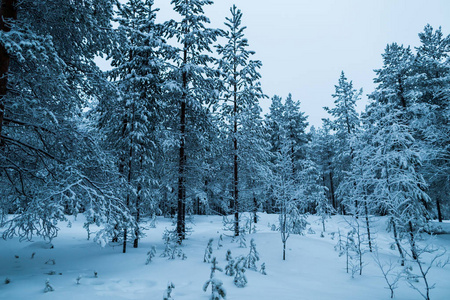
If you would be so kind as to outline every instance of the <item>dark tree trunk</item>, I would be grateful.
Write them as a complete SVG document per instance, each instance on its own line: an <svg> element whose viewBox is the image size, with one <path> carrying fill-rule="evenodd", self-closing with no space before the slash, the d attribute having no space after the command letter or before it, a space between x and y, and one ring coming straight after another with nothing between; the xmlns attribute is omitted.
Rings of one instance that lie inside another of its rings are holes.
<svg viewBox="0 0 450 300"><path fill-rule="evenodd" d="M370 228L370 224L369 220L368 211L367 203L365 202L364 201L365 215L366 224L368 239L369 251L372 252L372 244Z"/></svg>
<svg viewBox="0 0 450 300"><path fill-rule="evenodd" d="M438 216L439 223L440 221L442 224L443 220L441 210L441 208L439 198L436 198L436 204Z"/></svg>
<svg viewBox="0 0 450 300"><path fill-rule="evenodd" d="M0 42L0 145L4 144L1 138L3 121L4 121L4 111L5 113L4 97L7 93L8 73L9 69L10 57L6 50L4 46ZM12 29L8 23L9 20L17 20L17 0L2 0L0 10L0 31L8 32Z"/></svg>
<svg viewBox="0 0 450 300"><path fill-rule="evenodd" d="M128 162L128 173L127 180L128 184L131 184L132 176L132 165L133 151L133 147L131 146L130 148ZM123 253L126 253L127 243L127 227L126 225L124 229L123 246ZM130 197L131 192L129 191L127 195L126 202L126 207L129 208L130 208ZM131 144L132 146L132 141Z"/></svg>
<svg viewBox="0 0 450 300"><path fill-rule="evenodd" d="M405 262L405 259L402 248L401 247L399 239L395 222L393 218L391 218L390 221L393 229L394 239L398 250L401 258L401 266L404 266Z"/></svg>
<svg viewBox="0 0 450 300"><path fill-rule="evenodd" d="M178 241L181 245L181 241L185 239L185 196L186 198L185 189L185 177L186 161L185 146L186 124L186 106L188 82L187 73L186 71L183 71L182 78L182 90L183 90L181 102L180 119L180 146L179 153L178 196L178 203L177 224L176 228L178 239ZM186 43L184 47L183 58L183 65L186 65L187 61L187 46Z"/></svg>
<svg viewBox="0 0 450 300"><path fill-rule="evenodd" d="M233 138L234 154L234 183L233 181L234 189L234 224L234 235L239 237L239 213L238 192L239 194L238 185L238 153L237 130L237 87L236 62L234 68L234 96L233 94L234 100L233 114L234 118Z"/></svg>
<svg viewBox="0 0 450 300"><path fill-rule="evenodd" d="M398 82L399 92L400 102L403 108L406 109L407 105L406 100L404 96L404 90L402 81L400 77L398 78Z"/></svg>
<svg viewBox="0 0 450 300"><path fill-rule="evenodd" d="M114 227L114 234L111 241L113 242L111 243L117 243L118 241L118 236L116 232L119 230L117 223Z"/></svg>
<svg viewBox="0 0 450 300"><path fill-rule="evenodd" d="M125 177L125 157L122 155L119 160L119 164L118 168L119 170L119 174L123 177ZM128 124L128 120L126 116L125 116L122 123L123 124L122 131L122 138L126 137L125 136L126 128ZM119 227L117 223L114 228L115 230L112 240L113 243L119 241L119 236L118 238L117 232L119 231Z"/></svg>
<svg viewBox="0 0 450 300"><path fill-rule="evenodd" d="M330 184L330 188L331 198L333 205L333 207L337 207L337 203L336 202L334 189L333 178L332 172L330 170L329 174Z"/></svg>
<svg viewBox="0 0 450 300"><path fill-rule="evenodd" d="M135 206L136 213L135 218L136 218L135 237L133 245L134 248L138 248L139 239L140 231L139 225L140 219L140 214L141 196L142 186L139 182L137 189L137 194ZM141 160L142 162L142 158L141 156Z"/></svg>
<svg viewBox="0 0 450 300"><path fill-rule="evenodd" d="M258 213L258 204L257 199L255 195L253 195L254 212L253 217L254 220L253 220L256 225L258 221L257 211Z"/></svg>
<svg viewBox="0 0 450 300"><path fill-rule="evenodd" d="M418 259L418 256L416 248L414 235L412 222L410 220L408 224L409 226L410 241L411 247L411 251L413 259L416 260Z"/></svg>

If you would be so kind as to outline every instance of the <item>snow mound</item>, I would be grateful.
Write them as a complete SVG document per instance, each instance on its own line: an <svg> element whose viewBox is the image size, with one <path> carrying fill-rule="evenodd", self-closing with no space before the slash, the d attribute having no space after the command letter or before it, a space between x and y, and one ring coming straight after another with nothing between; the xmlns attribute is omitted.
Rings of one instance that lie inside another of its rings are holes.
<svg viewBox="0 0 450 300"><path fill-rule="evenodd" d="M52 243L43 241L38 241L40 242L35 242L25 247L25 248L38 249L53 249L54 247L54 245Z"/></svg>
<svg viewBox="0 0 450 300"><path fill-rule="evenodd" d="M430 224L429 228L427 228L426 233L436 235L446 234L450 234L450 223L449 221L439 222L435 221L431 221Z"/></svg>

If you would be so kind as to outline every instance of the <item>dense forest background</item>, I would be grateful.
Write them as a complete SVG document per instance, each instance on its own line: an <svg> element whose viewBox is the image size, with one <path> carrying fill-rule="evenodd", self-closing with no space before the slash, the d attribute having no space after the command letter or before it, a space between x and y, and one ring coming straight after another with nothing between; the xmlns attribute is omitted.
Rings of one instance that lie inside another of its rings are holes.
<svg viewBox="0 0 450 300"><path fill-rule="evenodd" d="M157 11L152 0L130 0L122 5L113 0L33 1L2 0L0 24L0 224L5 227L3 238L17 236L30 240L35 234L53 239L58 233L58 222L73 214L83 213L86 217L86 229L91 224L101 225L103 230L97 233L96 239L122 242L125 253L128 240L138 247L143 218L161 215L176 218L176 236L181 244L189 228L186 216L193 214L234 215L228 224L237 237L245 224L258 222L257 212L278 213L283 216L287 232L301 226L304 213L318 214L325 219L332 214L350 214L369 222L371 215L389 215L394 231L409 237L414 256L414 235L427 229L428 219L449 219L450 209L450 58L450 37L427 24L419 35L420 46L414 49L394 43L386 46L382 65L375 73L376 90L368 92L370 101L363 113L358 114L355 107L362 94L343 73L335 80L334 107L325 108L329 115L321 128L310 127L298 101L288 97L273 96L269 114L262 116L259 100L266 98L260 83L262 62L256 60L245 36L245 20L238 8L232 7L222 29L209 28L203 7L214 3L209 0L172 0L173 9L180 15L180 21L155 22ZM102 72L94 61L100 55L111 61L112 71ZM253 212L255 216L248 221L241 218L241 212Z"/></svg>

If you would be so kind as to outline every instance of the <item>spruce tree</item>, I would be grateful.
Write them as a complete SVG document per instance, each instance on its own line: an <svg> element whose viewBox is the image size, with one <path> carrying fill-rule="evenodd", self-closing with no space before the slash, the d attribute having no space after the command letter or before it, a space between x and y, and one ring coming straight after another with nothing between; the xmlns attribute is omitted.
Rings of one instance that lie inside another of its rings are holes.
<svg viewBox="0 0 450 300"><path fill-rule="evenodd" d="M377 176L373 177L371 198L385 211L392 217L391 222L399 234L403 233L407 235L413 259L417 259L416 237L418 232L422 231L426 228L429 217L426 209L430 199L425 191L427 186L423 177L418 171L421 161L420 153L410 128L403 119L403 109L396 108L394 103L372 107L370 113L372 126L370 132L372 139L368 146L371 151L369 155L370 159L366 163ZM401 237L396 235L396 241Z"/></svg>
<svg viewBox="0 0 450 300"><path fill-rule="evenodd" d="M106 146L116 154L118 169L128 187L125 197L127 207L133 211L134 220L136 224L133 229L134 247L138 246L140 231L139 224L146 194L151 187L147 184L155 180L154 175L151 171L154 164L157 141L157 131L158 124L162 119L161 112L164 99L164 79L163 75L166 71L166 60L171 58L174 54L174 50L166 44L162 36L162 26L155 23L156 11L153 7L153 0L129 0L125 5L119 5L117 21L119 25L116 31L116 46L111 54L113 69L108 73L116 88L117 97L101 101L96 109L99 113L98 126L106 138ZM126 252L127 228L124 228L123 251Z"/></svg>
<svg viewBox="0 0 450 300"><path fill-rule="evenodd" d="M434 30L428 23L419 35L421 45L416 48L417 52L415 61L413 66L419 77L416 87L418 97L417 101L419 105L415 110L418 119L414 124L418 131L417 137L420 141L424 160L423 168L421 170L430 186L429 190L429 194L436 208L435 214L436 214L440 223L449 211L450 203L446 201L450 188L448 177L450 170L448 155L450 148L449 131L450 133L450 115L449 110L450 96L450 62L448 58L450 53L450 36L444 36L441 28Z"/></svg>
<svg viewBox="0 0 450 300"><path fill-rule="evenodd" d="M339 154L335 159L335 163L338 167L335 172L340 176L335 179L335 182L338 187L341 182L346 183L345 175L350 169L351 162L354 156L354 150L351 141L353 137L356 133L359 127L359 117L356 111L356 102L359 100L362 93L362 89L358 91L353 88L353 83L346 78L344 72L342 71L337 85L335 85L335 92L332 96L334 99L335 108L323 107L329 113L333 119L328 121L328 125L336 132L336 136L338 143L338 147L337 151ZM354 199L355 203L344 203L347 207L358 206L358 200ZM335 193L338 195L342 193Z"/></svg>
<svg viewBox="0 0 450 300"><path fill-rule="evenodd" d="M211 52L211 45L220 34L220 30L205 27L210 21L204 14L203 6L213 4L212 0L172 0L171 4L182 19L178 22L173 19L165 24L169 31L169 37L175 37L180 46L175 62L174 71L172 76L177 92L174 96L179 107L178 139L179 139L177 196L177 232L180 244L186 234L186 214L187 164L188 155L186 151L190 135L199 135L198 131L190 130L189 126L193 126L190 121L195 115L202 119L209 113L204 106L209 104L217 98L214 93L214 71L208 66L214 59L206 53Z"/></svg>
<svg viewBox="0 0 450 300"><path fill-rule="evenodd" d="M223 79L223 100L222 112L225 116L226 123L230 124L229 135L232 141L232 161L233 169L232 192L233 198L231 207L234 214L234 235L239 236L239 213L240 209L239 192L239 187L241 184L239 178L239 172L244 154L241 150L243 140L241 138L248 133L243 131L244 111L253 111L256 107L256 113L259 113L258 100L264 97L260 85L259 80L261 76L258 72L262 65L260 61L251 60L249 57L255 53L247 49L248 47L248 41L244 36L244 31L246 27L242 25L242 12L234 5L230 8L231 16L226 18L227 31L224 36L228 42L224 45L219 45L216 50L220 56L219 66ZM247 122L253 120L247 118ZM253 121L257 122L258 118Z"/></svg>

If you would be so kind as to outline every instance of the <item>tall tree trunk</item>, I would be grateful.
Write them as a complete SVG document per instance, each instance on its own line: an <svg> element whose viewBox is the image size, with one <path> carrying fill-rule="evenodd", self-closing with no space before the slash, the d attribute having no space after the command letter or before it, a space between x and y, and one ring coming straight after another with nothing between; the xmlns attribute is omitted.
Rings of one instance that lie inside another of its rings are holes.
<svg viewBox="0 0 450 300"><path fill-rule="evenodd" d="M405 257L403 253L399 239L395 222L393 218L391 217L390 221L393 229L394 239L398 250L401 258L401 266L404 266L405 262Z"/></svg>
<svg viewBox="0 0 450 300"><path fill-rule="evenodd" d="M8 73L9 69L10 57L6 50L4 46L0 42L0 147L3 143L3 140L1 138L5 109L4 101L4 97L7 93ZM10 20L17 20L17 0L1 0L0 15L0 31L9 32L11 29L10 24L6 24Z"/></svg>
<svg viewBox="0 0 450 300"><path fill-rule="evenodd" d="M239 236L239 215L238 192L239 194L238 185L238 154L237 131L237 87L236 62L234 65L234 84L233 82L234 90L234 105L233 109L234 123L233 133L234 159L234 199L234 236Z"/></svg>
<svg viewBox="0 0 450 300"><path fill-rule="evenodd" d="M256 225L258 221L257 211L258 213L258 204L257 199L255 194L253 192L253 203L254 207L253 218L255 220L253 220Z"/></svg>
<svg viewBox="0 0 450 300"><path fill-rule="evenodd" d="M140 183L138 183L136 200L135 205L136 214L135 212L136 223L135 232L135 237L133 245L134 248L138 248L139 239L140 231L139 225L140 219L140 212L141 200L142 184ZM140 169L142 172L142 157L141 155L140 162Z"/></svg>
<svg viewBox="0 0 450 300"><path fill-rule="evenodd" d="M133 176L133 160L134 150L133 152L134 144L133 138L134 137L130 136L130 145L128 157L128 170L127 181L128 185L131 185ZM130 131L131 135L134 131L135 111L135 105L133 101L131 109L131 116L129 124L131 126ZM126 253L127 241L127 226L125 226L124 232L123 249L123 253ZM126 202L126 206L129 210L130 206L131 191L128 191L127 196Z"/></svg>
<svg viewBox="0 0 450 300"><path fill-rule="evenodd" d="M131 146L130 148L128 160L128 172L127 181L129 185L131 184L132 176L132 167L133 151L133 147ZM126 225L124 229L123 246L123 253L126 253L127 243L127 227ZM126 201L126 207L129 208L130 208L130 203L131 193L132 192L128 191ZM132 141L131 144L132 146Z"/></svg>
<svg viewBox="0 0 450 300"><path fill-rule="evenodd" d="M125 155L121 155L119 162L118 170L120 175L124 178L125 176L125 168L126 160L124 156ZM128 120L126 114L122 122L122 130L121 134L122 138L125 138L126 129L128 125ZM112 242L116 244L119 240L118 234L117 233L120 229L118 224L115 224L114 229L114 234L112 238Z"/></svg>
<svg viewBox="0 0 450 300"><path fill-rule="evenodd" d="M178 190L178 204L177 225L176 229L178 238L178 243L182 244L181 243L185 238L185 196L186 198L185 189L185 180L186 158L185 150L186 120L186 107L188 82L187 73L183 68L182 79L182 94L180 116L180 147L179 151ZM183 66L187 65L187 44L185 44L183 54Z"/></svg>
<svg viewBox="0 0 450 300"><path fill-rule="evenodd" d="M436 204L438 216L439 223L440 221L442 224L443 220L441 211L441 207L439 198L436 198Z"/></svg>
<svg viewBox="0 0 450 300"><path fill-rule="evenodd" d="M406 100L404 96L404 90L402 80L399 76L398 80L398 84L399 92L400 102L403 108L406 109L407 105Z"/></svg>
<svg viewBox="0 0 450 300"><path fill-rule="evenodd" d="M337 207L337 203L336 202L334 189L333 178L332 171L329 172L330 185L330 189L331 197L333 205L333 207Z"/></svg>
<svg viewBox="0 0 450 300"><path fill-rule="evenodd" d="M416 260L418 259L417 248L416 250L415 239L413 230L413 226L411 221L408 222L409 227L410 243L411 247L411 251L413 259Z"/></svg>
<svg viewBox="0 0 450 300"><path fill-rule="evenodd" d="M366 200L364 203L365 213L365 218L367 231L368 239L369 251L372 252L372 244L370 228L370 223L369 221L368 208Z"/></svg>

